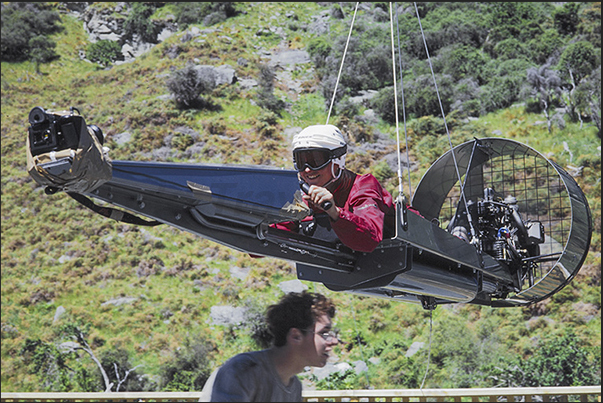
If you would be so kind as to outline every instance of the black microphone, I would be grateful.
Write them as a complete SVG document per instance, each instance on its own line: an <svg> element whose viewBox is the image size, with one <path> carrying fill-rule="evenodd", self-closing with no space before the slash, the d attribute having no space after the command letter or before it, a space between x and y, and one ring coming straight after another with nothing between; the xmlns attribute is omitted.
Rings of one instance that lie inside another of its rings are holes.
<svg viewBox="0 0 603 403"><path fill-rule="evenodd" d="M302 180L300 180L299 184L301 189L304 193L308 194L310 186L309 184ZM321 208L325 211L329 210L332 206L332 202L328 201L326 201L321 204Z"/></svg>

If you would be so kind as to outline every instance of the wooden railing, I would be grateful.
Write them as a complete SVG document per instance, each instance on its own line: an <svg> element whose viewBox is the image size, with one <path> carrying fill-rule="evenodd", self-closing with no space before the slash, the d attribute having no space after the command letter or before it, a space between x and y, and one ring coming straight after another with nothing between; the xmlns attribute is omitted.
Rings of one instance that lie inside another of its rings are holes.
<svg viewBox="0 0 603 403"><path fill-rule="evenodd" d="M556 401L567 402L601 402L601 386L585 386L581 387L550 387L528 388L477 388L455 389L435 389L357 390L307 391L303 392L304 402L318 402L331 401L340 402L344 401L357 402L363 401L404 402L513 402L517 401L534 402L540 401L547 402L554 396Z"/></svg>
<svg viewBox="0 0 603 403"><path fill-rule="evenodd" d="M375 402L379 401L388 402L508 402L522 401L530 402L555 400L565 402L601 402L601 385L597 386L561 387L515 388L477 388L455 389L392 389L370 390L341 390L321 391L307 390L303 392L303 398L305 402ZM195 402L199 400L201 392L140 392L52 393L7 393L1 392L1 402L132 402Z"/></svg>

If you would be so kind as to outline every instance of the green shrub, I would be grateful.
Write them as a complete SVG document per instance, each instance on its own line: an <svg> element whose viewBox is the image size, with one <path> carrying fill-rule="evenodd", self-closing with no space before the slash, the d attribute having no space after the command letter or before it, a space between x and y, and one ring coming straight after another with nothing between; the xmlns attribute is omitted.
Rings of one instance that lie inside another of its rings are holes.
<svg viewBox="0 0 603 403"><path fill-rule="evenodd" d="M372 167L373 175L382 183L395 176L396 174L389 166L386 161L382 161Z"/></svg>
<svg viewBox="0 0 603 403"><path fill-rule="evenodd" d="M485 80L482 73L487 62L486 57L483 53L472 47L465 45L452 45L442 50L438 58L442 60L443 68L443 72L452 76L455 80L459 80L470 77L482 84Z"/></svg>
<svg viewBox="0 0 603 403"><path fill-rule="evenodd" d="M362 90L379 89L392 84L393 78L391 71L391 49L388 45L389 41L388 31L381 27L360 23L355 28L356 35L348 42L346 33L328 42L328 39L314 39L309 46L309 52L317 68L317 72L321 80L322 91L326 99L331 99L339 73L344 50L348 46L345 59L345 65L339 79L338 98L342 98L345 93L355 94Z"/></svg>
<svg viewBox="0 0 603 403"><path fill-rule="evenodd" d="M572 35L576 33L580 22L580 19L578 15L579 3L573 3L565 3L562 7L558 9L553 13L554 25L558 32L562 35Z"/></svg>
<svg viewBox="0 0 603 403"><path fill-rule="evenodd" d="M325 60L332 50L332 47L329 40L323 36L319 36L314 38L310 41L308 45L307 50L317 68L324 66Z"/></svg>
<svg viewBox="0 0 603 403"><path fill-rule="evenodd" d="M370 104L371 108L374 109L378 116L386 122L391 124L395 123L396 115L395 105L394 98L394 91L393 87L387 87L382 89L371 99ZM399 112L403 112L402 111L399 107Z"/></svg>
<svg viewBox="0 0 603 403"><path fill-rule="evenodd" d="M593 45L586 41L581 41L571 44L564 50L558 65L561 77L571 84L572 80L577 84L581 82L581 80L589 75L600 63L597 57L597 54ZM573 77L570 77L570 70L571 72Z"/></svg>
<svg viewBox="0 0 603 403"><path fill-rule="evenodd" d="M580 345L581 343L577 336L571 330L567 333L560 335L550 335L541 341L531 356L525 359L515 357L510 360L504 360L502 366L493 368L497 373L497 378L504 381L504 386L509 387L575 386L595 385L600 383L600 375L596 375L600 370L595 359L589 354L588 350Z"/></svg>
<svg viewBox="0 0 603 403"><path fill-rule="evenodd" d="M157 28L150 19L150 16L155 12L155 7L150 3L134 2L125 21L124 25L125 37L131 40L135 34L139 35L144 42L153 43L157 43Z"/></svg>
<svg viewBox="0 0 603 403"><path fill-rule="evenodd" d="M46 63L56 59L59 57L54 50L56 45L53 41L42 35L38 35L30 39L28 43L29 47L29 56L30 60L36 64L36 71L39 71L39 67L41 63Z"/></svg>
<svg viewBox="0 0 603 403"><path fill-rule="evenodd" d="M342 390L363 389L367 387L366 379L363 374L358 374L352 369L350 368L343 372L340 371L331 373L327 377L320 380L313 376L317 390Z"/></svg>
<svg viewBox="0 0 603 403"><path fill-rule="evenodd" d="M341 116L349 119L353 118L360 113L360 106L356 103L351 101L349 97L344 97L336 106L336 113Z"/></svg>
<svg viewBox="0 0 603 403"><path fill-rule="evenodd" d="M201 391L211 372L210 361L210 353L215 349L213 345L200 336L196 336L195 338L186 340L185 345L174 352L172 360L165 364L161 369L161 391Z"/></svg>
<svg viewBox="0 0 603 403"><path fill-rule="evenodd" d="M515 38L508 38L497 43L494 47L494 52L497 59L501 61L504 60L525 58L527 52L524 48L523 44L519 40Z"/></svg>
<svg viewBox="0 0 603 403"><path fill-rule="evenodd" d="M538 64L543 64L557 51L563 47L563 41L558 33L553 28L545 31L540 35L536 36L527 43L526 48L530 53L531 60Z"/></svg>
<svg viewBox="0 0 603 403"><path fill-rule="evenodd" d="M118 42L110 40L102 40L89 44L86 54L88 59L93 62L95 62L105 67L119 60L124 60L124 57Z"/></svg>
<svg viewBox="0 0 603 403"><path fill-rule="evenodd" d="M195 141L194 141L193 137L188 134L180 133L176 133L172 139L172 147L182 151L186 150L189 146L193 145Z"/></svg>
<svg viewBox="0 0 603 403"><path fill-rule="evenodd" d="M31 373L39 377L42 383L41 390L46 391L61 392L74 391L97 392L103 389L100 371L91 370L92 366L87 356L92 356L92 351L86 341L88 325L80 327L75 324L71 323L59 327L54 342L46 342L36 338L26 339L21 350L21 354Z"/></svg>
<svg viewBox="0 0 603 403"><path fill-rule="evenodd" d="M137 391L144 390L144 383L141 375L136 372L136 367L133 367L130 361L129 353L125 350L120 348L116 348L107 351L101 356L100 361L110 381L114 385L114 389L116 392L123 391Z"/></svg>
<svg viewBox="0 0 603 403"><path fill-rule="evenodd" d="M174 4L176 12L176 19L180 27L185 27L191 24L202 24L209 26L223 21L231 17L236 16L239 12L236 7L236 3L228 2L178 2Z"/></svg>
<svg viewBox="0 0 603 403"><path fill-rule="evenodd" d="M216 86L216 78L215 73L212 69L199 67L189 63L185 68L176 71L171 74L168 80L167 85L179 107L184 108L199 106L203 105L203 100L199 98L201 94L210 93Z"/></svg>
<svg viewBox="0 0 603 403"><path fill-rule="evenodd" d="M178 2L174 3L176 11L176 20L180 26L185 27L191 24L197 24L202 22L204 17L210 13L211 9L212 3L208 2Z"/></svg>
<svg viewBox="0 0 603 403"><path fill-rule="evenodd" d="M275 73L274 68L267 65L260 65L260 72L258 80L259 86L257 101L258 105L264 109L266 109L280 116L281 110L285 107L285 103L274 95L274 85Z"/></svg>
<svg viewBox="0 0 603 403"><path fill-rule="evenodd" d="M438 92L435 91L435 86L431 75L423 75L413 80L407 81L404 92L405 92L407 113L418 117L430 115L437 116L442 116L442 108L445 114L449 113L452 102L453 86L453 81L451 76L443 74L436 74L436 80L438 87Z"/></svg>
<svg viewBox="0 0 603 403"><path fill-rule="evenodd" d="M60 32L63 28L59 25L60 17L58 13L47 9L43 4L31 3L10 2L1 4L1 61L15 62L27 60L32 60L37 63L49 61L55 59L54 51L55 43L49 40L44 41L38 38L32 41L33 38L42 37L53 33Z"/></svg>

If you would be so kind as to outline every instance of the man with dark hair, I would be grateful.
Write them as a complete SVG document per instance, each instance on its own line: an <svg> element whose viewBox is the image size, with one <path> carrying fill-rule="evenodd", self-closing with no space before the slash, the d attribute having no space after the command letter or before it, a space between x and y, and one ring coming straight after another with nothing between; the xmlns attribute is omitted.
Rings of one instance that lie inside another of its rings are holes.
<svg viewBox="0 0 603 403"><path fill-rule="evenodd" d="M296 375L304 370L306 366L324 367L329 357L329 353L339 341L336 334L332 329L332 320L335 314L335 307L332 301L321 294L305 292L299 293L291 293L284 295L278 303L269 307L266 314L268 329L273 337L273 345L265 350L242 353L231 358L218 370L214 372L204 387L200 401L239 402L302 402L302 384Z"/></svg>

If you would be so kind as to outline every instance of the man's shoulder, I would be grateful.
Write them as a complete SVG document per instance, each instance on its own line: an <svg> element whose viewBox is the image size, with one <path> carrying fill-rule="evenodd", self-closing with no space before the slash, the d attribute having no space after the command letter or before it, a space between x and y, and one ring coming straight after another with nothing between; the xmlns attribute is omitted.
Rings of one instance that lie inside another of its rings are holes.
<svg viewBox="0 0 603 403"><path fill-rule="evenodd" d="M265 350L258 350L260 351L255 351L240 353L232 357L225 362L223 366L235 366L238 368L244 367L251 368L260 365L264 364L266 354Z"/></svg>
<svg viewBox="0 0 603 403"><path fill-rule="evenodd" d="M380 189L381 193L389 195L389 192L385 188L374 175L370 173L365 173L367 174L358 175L354 183L354 187L358 190L359 189L376 189L374 190Z"/></svg>
<svg viewBox="0 0 603 403"><path fill-rule="evenodd" d="M370 173L366 173L364 174L356 174L356 178L354 182L355 186L362 185L376 185L374 184L380 185L380 183L376 177L372 174Z"/></svg>

